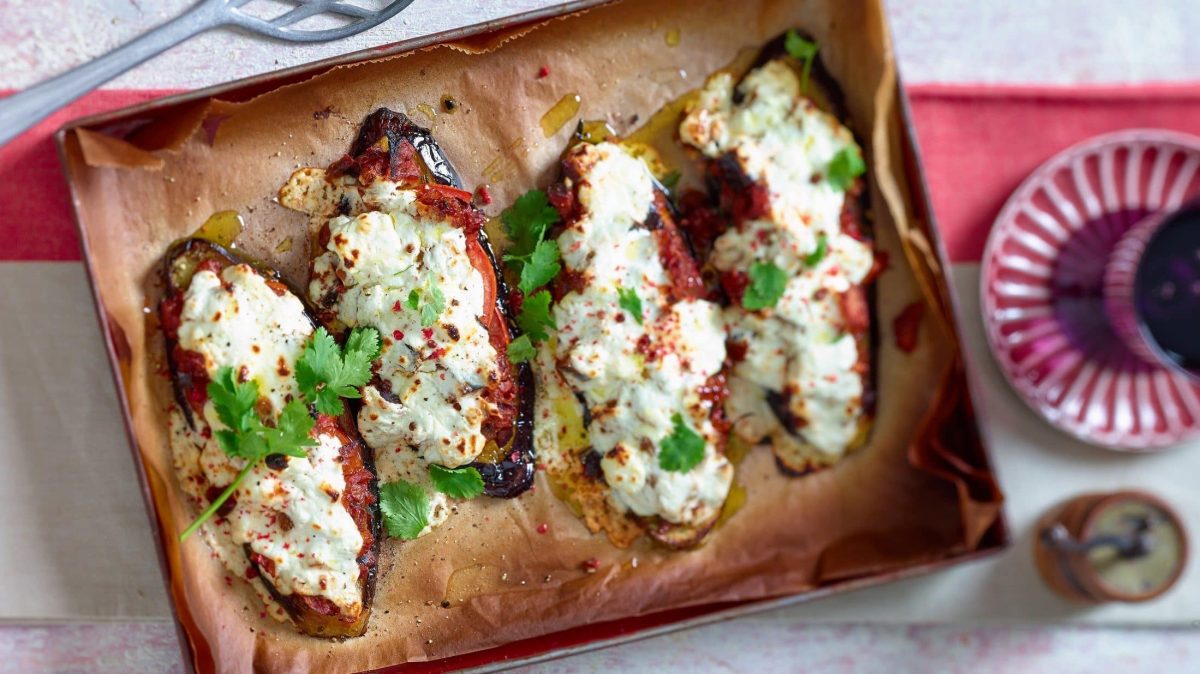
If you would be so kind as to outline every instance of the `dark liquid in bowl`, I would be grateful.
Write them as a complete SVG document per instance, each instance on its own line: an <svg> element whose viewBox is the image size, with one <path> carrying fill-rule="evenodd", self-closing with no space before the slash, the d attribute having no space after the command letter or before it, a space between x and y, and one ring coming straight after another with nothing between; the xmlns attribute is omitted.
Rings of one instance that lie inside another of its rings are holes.
<svg viewBox="0 0 1200 674"><path fill-rule="evenodd" d="M1191 372L1200 374L1200 207L1193 207L1181 211L1164 222L1148 243L1139 264L1134 286L1137 313L1151 341L1159 347L1165 356Z"/></svg>

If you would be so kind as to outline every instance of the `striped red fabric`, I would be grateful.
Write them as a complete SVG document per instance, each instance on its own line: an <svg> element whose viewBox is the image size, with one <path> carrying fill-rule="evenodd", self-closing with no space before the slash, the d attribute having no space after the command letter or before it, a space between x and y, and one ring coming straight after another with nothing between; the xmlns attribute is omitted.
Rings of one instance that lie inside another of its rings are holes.
<svg viewBox="0 0 1200 674"><path fill-rule="evenodd" d="M1170 129L1200 135L1200 83L1118 87L1003 87L925 85L909 89L918 139L933 207L947 251L953 262L980 262L989 230L1007 198L1032 171L1058 151L1095 135L1128 128L1147 127Z"/></svg>
<svg viewBox="0 0 1200 674"><path fill-rule="evenodd" d="M1099 133L1134 127L1168 128L1200 135L1200 83L1127 87L1026 87L963 85L921 85L909 88L914 119L935 210L950 257L954 262L978 262L990 227L1005 199L1036 166L1060 149ZM6 147L0 148L0 242L0 261L77 261L80 255L65 184L52 139L53 132L69 119L142 102L172 92L140 90L98 90L45 121Z"/></svg>
<svg viewBox="0 0 1200 674"><path fill-rule="evenodd" d="M54 132L72 119L136 104L172 92L152 90L101 90L93 92L49 117L0 150L0 261L78 261L81 255L64 176L53 139ZM1 97L13 92L0 92Z"/></svg>

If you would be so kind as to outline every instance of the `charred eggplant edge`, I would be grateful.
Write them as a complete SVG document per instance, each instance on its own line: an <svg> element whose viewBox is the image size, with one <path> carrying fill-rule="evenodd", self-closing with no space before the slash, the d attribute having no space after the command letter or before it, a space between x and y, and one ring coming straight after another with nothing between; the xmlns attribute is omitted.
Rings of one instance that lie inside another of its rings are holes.
<svg viewBox="0 0 1200 674"><path fill-rule="evenodd" d="M532 487L536 471L536 459L533 441L533 427L535 382L529 363L510 364L517 389L517 411L510 448L502 460L494 463L473 461L470 465L478 470L483 479L485 494L497 498L515 498ZM346 158L355 158L363 155L383 137L387 137L389 166L404 141L412 146L420 163L428 173L428 178L441 185L463 189L461 177L428 128L418 125L403 113L380 107L365 118ZM493 308L499 315L507 332L505 344L522 335L507 304L509 293L503 272L484 229L480 226L475 242L482 250L491 268L486 270L475 264L472 256L473 265L481 274L490 273L495 281L496 295ZM474 208L468 201L467 207Z"/></svg>

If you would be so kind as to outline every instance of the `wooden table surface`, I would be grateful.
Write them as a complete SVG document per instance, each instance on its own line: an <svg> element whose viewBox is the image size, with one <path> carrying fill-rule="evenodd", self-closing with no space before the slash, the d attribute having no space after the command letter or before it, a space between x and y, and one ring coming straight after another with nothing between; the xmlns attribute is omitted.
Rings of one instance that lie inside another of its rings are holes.
<svg viewBox="0 0 1200 674"><path fill-rule="evenodd" d="M532 667L531 671L689 671L940 672L1200 672L1200 620L1167 629L1123 629L1111 626L885 625L863 621L829 625L813 620L821 604L802 609L784 609ZM987 83L1062 84L1200 80L1200 15L1193 0L1060 0L891 0L888 4L905 83ZM107 87L117 91L195 88L366 47L555 4L544 0L420 0L391 23L338 44L299 46L260 42L229 31L202 36L117 79ZM18 89L99 54L181 11L191 0L0 0L0 92ZM10 617L0 629L0 672L158 672L181 670L173 626L163 620L30 625ZM70 285L83 283L77 270L35 270L19 262L0 262L0 281L32 273L68 273ZM970 264L955 267L956 288L974 293L976 270ZM75 286L61 301L78 303L86 294ZM0 325L0 355L4 355L5 328ZM101 558L109 553L99 548L88 553ZM13 438L0 427L0 443Z"/></svg>

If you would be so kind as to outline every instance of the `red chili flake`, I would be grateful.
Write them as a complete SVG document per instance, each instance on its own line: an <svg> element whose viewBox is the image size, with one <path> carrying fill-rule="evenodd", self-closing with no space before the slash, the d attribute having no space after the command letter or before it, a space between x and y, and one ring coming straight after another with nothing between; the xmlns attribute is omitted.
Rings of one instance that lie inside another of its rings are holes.
<svg viewBox="0 0 1200 674"><path fill-rule="evenodd" d="M392 312L402 312L403 306L400 300L396 300L392 307Z"/></svg>
<svg viewBox="0 0 1200 674"><path fill-rule="evenodd" d="M908 304L895 319L893 325L894 329L896 346L901 350L907 353L911 353L917 348L919 328L924 311L924 304L921 300Z"/></svg>
<svg viewBox="0 0 1200 674"><path fill-rule="evenodd" d="M435 360L440 358L445 354L446 350L443 348L438 348L432 351L430 355L430 359Z"/></svg>
<svg viewBox="0 0 1200 674"><path fill-rule="evenodd" d="M600 561L594 557L583 561L581 564L582 569L588 573L595 573L598 569L600 565Z"/></svg>
<svg viewBox="0 0 1200 674"><path fill-rule="evenodd" d="M433 335L433 328L422 328L422 334L425 339L431 339Z"/></svg>
<svg viewBox="0 0 1200 674"><path fill-rule="evenodd" d="M257 569L253 566L248 566L245 572L245 577L248 581L258 577L259 573Z"/></svg>
<svg viewBox="0 0 1200 674"><path fill-rule="evenodd" d="M427 339L426 344L428 348L432 349L436 348L437 344L433 339Z"/></svg>
<svg viewBox="0 0 1200 674"><path fill-rule="evenodd" d="M549 529L549 525L546 523L541 523L537 528L537 532L540 534L546 534Z"/></svg>
<svg viewBox="0 0 1200 674"><path fill-rule="evenodd" d="M398 329L393 331L392 335L394 340L399 341L404 340L404 333Z"/></svg>
<svg viewBox="0 0 1200 674"><path fill-rule="evenodd" d="M267 613L265 611L261 611L259 615L260 619L264 619L267 617Z"/></svg>
<svg viewBox="0 0 1200 674"><path fill-rule="evenodd" d="M475 197L479 205L490 205L492 202L492 197L489 189L487 185L480 185L476 190Z"/></svg>
<svg viewBox="0 0 1200 674"><path fill-rule="evenodd" d="M732 340L726 343L726 349L729 359L735 363L742 362L745 358L749 347L748 342L735 340Z"/></svg>
<svg viewBox="0 0 1200 674"><path fill-rule="evenodd" d="M540 79L544 78L548 76L550 71L548 67L543 65L539 69L537 74L537 78Z"/></svg>

